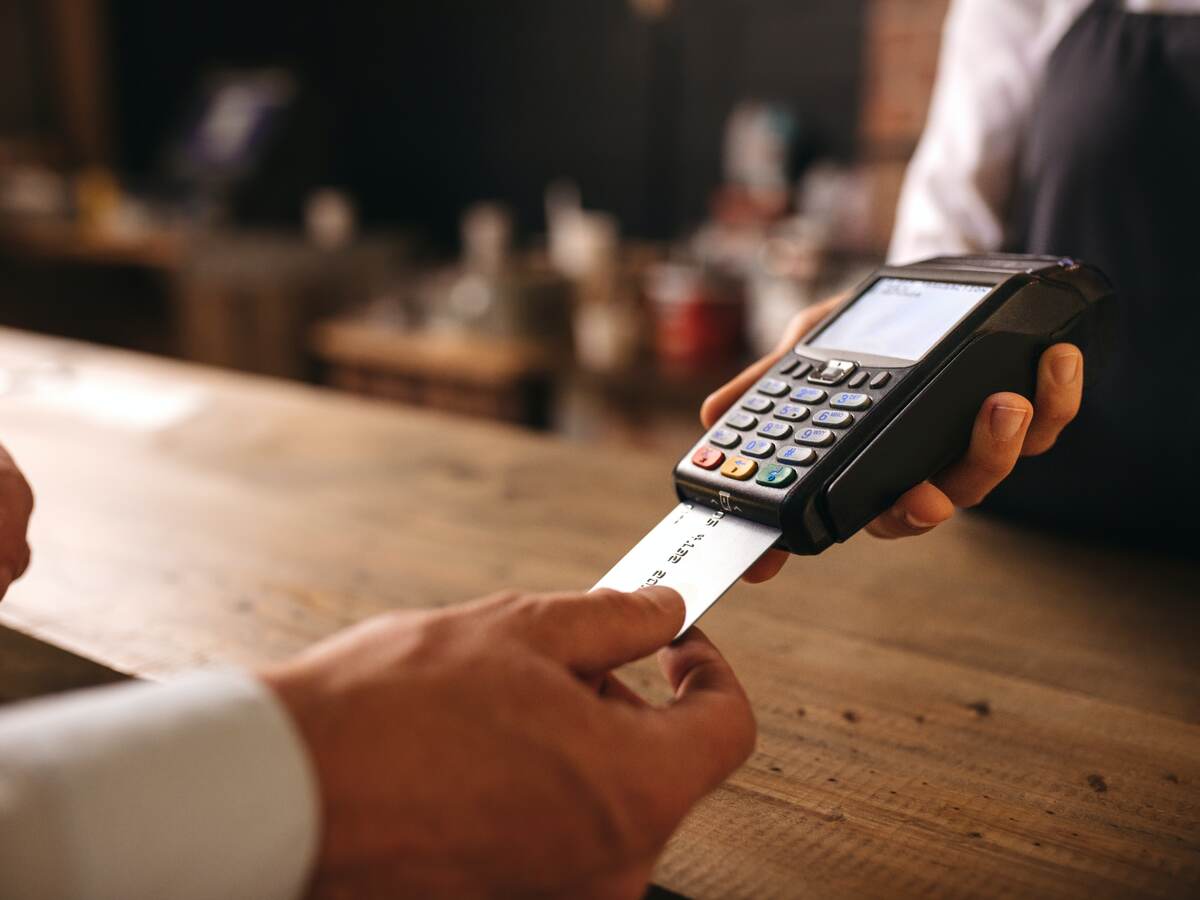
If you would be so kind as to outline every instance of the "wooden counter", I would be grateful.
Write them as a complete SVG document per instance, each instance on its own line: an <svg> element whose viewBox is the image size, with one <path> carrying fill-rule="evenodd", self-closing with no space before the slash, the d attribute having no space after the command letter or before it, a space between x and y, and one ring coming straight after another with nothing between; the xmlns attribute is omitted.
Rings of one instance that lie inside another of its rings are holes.
<svg viewBox="0 0 1200 900"><path fill-rule="evenodd" d="M738 586L703 623L742 677L759 715L759 749L747 765L697 810L669 847L655 876L667 888L698 897L1016 896L1021 897L1196 896L1200 891L1200 573L1194 562L1160 560L1034 536L979 517L961 517L928 537L890 544L862 536L815 559L797 559L768 586ZM0 331L0 438L24 466L38 493L32 570L0 607L0 622L123 671L158 678L205 662L252 663L284 656L353 621L388 607L450 604L506 586L543 589L587 586L671 506L670 457L619 456L506 428L372 404L327 392ZM629 675L637 684L657 683L643 664Z"/></svg>

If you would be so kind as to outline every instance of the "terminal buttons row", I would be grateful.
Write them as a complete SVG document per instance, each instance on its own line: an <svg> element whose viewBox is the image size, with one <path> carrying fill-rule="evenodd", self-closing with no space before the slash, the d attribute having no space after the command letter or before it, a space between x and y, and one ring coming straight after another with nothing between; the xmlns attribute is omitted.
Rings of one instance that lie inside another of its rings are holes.
<svg viewBox="0 0 1200 900"><path fill-rule="evenodd" d="M794 355L791 359L784 361L776 371L777 375L785 375L795 378L801 378L807 375L807 380L811 383L829 386L837 385L845 381L848 388L859 389L866 385L873 389L881 389L889 383L893 376L891 372L880 371L873 374L862 369L854 361L833 359L819 364L814 368L813 363Z"/></svg>
<svg viewBox="0 0 1200 900"><path fill-rule="evenodd" d="M785 487L797 479L796 470L792 466L779 464L766 464L759 471L759 465L756 461L739 456L734 456L724 463L721 469L721 475L740 481L746 481L758 474L757 483L766 486L780 488Z"/></svg>
<svg viewBox="0 0 1200 900"><path fill-rule="evenodd" d="M779 463L765 463L760 473L758 462L745 456L735 455L727 460L723 452L711 447L702 447L695 451L691 459L694 464L707 470L713 470L720 466L721 475L737 480L748 480L758 472L757 483L771 487L782 488L794 482L797 477L794 467L811 465L817 458L815 451L805 447L788 446L779 453Z"/></svg>
<svg viewBox="0 0 1200 900"><path fill-rule="evenodd" d="M778 371L781 375L790 375L791 377L800 378L807 374L813 367L811 363L798 357L795 357L790 360L785 362Z"/></svg>
<svg viewBox="0 0 1200 900"><path fill-rule="evenodd" d="M852 377L847 381L846 386L852 389L858 389L869 383L869 387L873 389L880 389L887 385L890 381L892 377L892 373L885 371L878 372L872 376L871 373L860 370Z"/></svg>
<svg viewBox="0 0 1200 900"><path fill-rule="evenodd" d="M804 466L811 465L817 458L817 453L808 447L796 446L789 446L782 449L777 456L778 460L791 465ZM726 458L724 453L715 448L706 446L696 450L691 459L692 463L701 468L708 470L714 470L724 462ZM769 454L754 453L746 455L764 456ZM757 443L768 444L770 442L763 441ZM771 446L772 452L775 447Z"/></svg>

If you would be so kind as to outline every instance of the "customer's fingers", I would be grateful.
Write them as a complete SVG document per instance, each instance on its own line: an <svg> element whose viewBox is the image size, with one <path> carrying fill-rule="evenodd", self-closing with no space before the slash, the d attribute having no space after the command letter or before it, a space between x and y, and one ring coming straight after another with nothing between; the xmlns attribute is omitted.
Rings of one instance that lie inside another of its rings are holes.
<svg viewBox="0 0 1200 900"><path fill-rule="evenodd" d="M1001 481L1010 473L1018 458L1033 415L1032 407L1028 400L1017 394L1004 392L992 395L985 401L974 423L970 445L964 457L931 479L934 485L942 490L956 507L968 507L976 505Z"/></svg>
<svg viewBox="0 0 1200 900"><path fill-rule="evenodd" d="M1033 419L1024 440L1022 455L1037 455L1049 450L1057 440L1063 428L1073 420L1078 413L1082 399L1084 362L1082 352L1073 345L1064 343L1052 346L1043 353L1039 362Z"/></svg>
<svg viewBox="0 0 1200 900"><path fill-rule="evenodd" d="M720 783L748 757L755 745L756 727L752 710L741 686L725 659L700 630L693 627L682 639L659 652L660 667L674 690L674 701L667 709L653 711L662 726L662 735L667 745L663 767L670 770L666 776L687 806Z"/></svg>
<svg viewBox="0 0 1200 900"><path fill-rule="evenodd" d="M648 705L642 697L629 687L615 674L609 672L600 677L597 693L603 698L617 700L639 708L644 707Z"/></svg>
<svg viewBox="0 0 1200 900"><path fill-rule="evenodd" d="M578 672L588 674L612 669L650 654L669 643L682 627L685 614L684 602L676 591L662 587L649 587L630 593L601 589L584 594L562 595L540 595L519 599L509 612L512 627L539 649Z"/></svg>

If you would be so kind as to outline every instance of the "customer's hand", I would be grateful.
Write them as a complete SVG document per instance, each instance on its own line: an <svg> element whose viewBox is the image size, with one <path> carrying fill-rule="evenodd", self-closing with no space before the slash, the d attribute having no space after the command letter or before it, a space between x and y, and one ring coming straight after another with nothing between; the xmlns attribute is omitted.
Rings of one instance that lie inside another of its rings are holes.
<svg viewBox="0 0 1200 900"><path fill-rule="evenodd" d="M24 573L30 563L30 550L27 540L27 529L33 506L33 495L30 487L10 455L0 446L0 600L4 596L9 586Z"/></svg>
<svg viewBox="0 0 1200 900"><path fill-rule="evenodd" d="M323 808L323 834L314 886L315 895L345 897L640 896L664 843L690 807L743 762L754 746L755 724L743 690L719 653L696 628L658 656L675 698L664 708L648 705L609 671L667 646L684 621L684 603L674 591L652 587L629 595L601 589L589 594L537 595L505 594L444 611L390 613L337 636L262 676L284 702L309 749L319 781Z"/></svg>
<svg viewBox="0 0 1200 900"><path fill-rule="evenodd" d="M892 538L923 534L952 516L956 507L975 506L1010 473L1020 456L1038 455L1052 447L1064 427L1078 414L1083 386L1083 355L1075 346L1063 343L1049 347L1040 358L1034 403L1021 395L1004 391L986 398L974 423L971 442L965 456L929 480L910 488L894 505L867 526L867 530L878 537ZM843 298L837 297L798 313L773 352L752 365L707 398L702 405L700 417L705 428L711 427L725 411L784 355ZM789 554L778 550L769 550L744 576L747 581L762 582L778 574Z"/></svg>

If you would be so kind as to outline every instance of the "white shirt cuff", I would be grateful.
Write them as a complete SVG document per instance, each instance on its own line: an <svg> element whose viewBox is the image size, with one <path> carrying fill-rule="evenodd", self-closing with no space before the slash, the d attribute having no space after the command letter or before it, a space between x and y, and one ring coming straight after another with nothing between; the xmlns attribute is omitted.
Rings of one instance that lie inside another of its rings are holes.
<svg viewBox="0 0 1200 900"><path fill-rule="evenodd" d="M319 841L319 798L309 758L286 712L269 689L247 673L217 672L192 675L165 685L140 683L97 689L25 704L0 712L0 876L0 897L174 898L181 900L240 897L286 900L300 896L307 884Z"/></svg>

